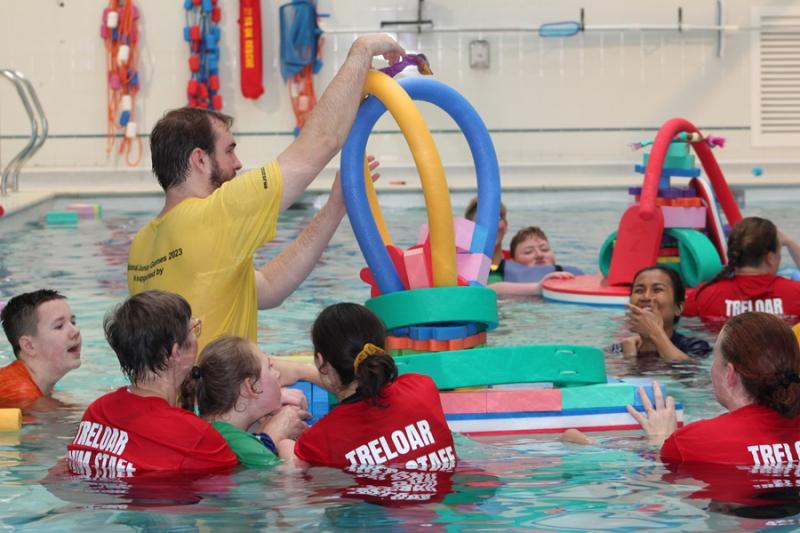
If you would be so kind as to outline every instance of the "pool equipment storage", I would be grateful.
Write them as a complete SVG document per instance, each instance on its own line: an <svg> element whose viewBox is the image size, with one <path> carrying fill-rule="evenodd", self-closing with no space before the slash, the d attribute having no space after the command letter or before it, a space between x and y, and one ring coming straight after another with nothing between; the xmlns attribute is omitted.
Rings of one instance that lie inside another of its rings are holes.
<svg viewBox="0 0 800 533"><path fill-rule="evenodd" d="M100 33L106 48L107 58L108 114L107 153L111 154L115 145L118 132L122 132L122 138L118 150L119 155L125 154L126 163L130 166L137 166L142 156L142 141L138 135L135 100L140 87L138 64L139 60L139 42L140 34L138 25L140 12L133 0L109 0L109 5L103 10ZM133 159L133 143L137 144L136 155Z"/></svg>
<svg viewBox="0 0 800 533"><path fill-rule="evenodd" d="M645 153L642 164L634 166L636 171L644 174L643 186L628 189L634 201L622 215L617 231L611 233L601 247L599 255L599 274L578 276L572 279L549 279L543 283L543 297L549 301L590 305L623 305L627 303L634 275L640 270L656 264L677 270L688 287L694 287L713 278L727 261L726 239L719 205L729 226L735 225L742 217L735 199L711 150L713 146L723 146L724 139L710 136L704 137L695 126L685 119L675 118L664 123L657 134L649 153ZM673 177L689 178L688 186L675 186L670 182ZM701 176L690 147L700 159L708 179Z"/></svg>

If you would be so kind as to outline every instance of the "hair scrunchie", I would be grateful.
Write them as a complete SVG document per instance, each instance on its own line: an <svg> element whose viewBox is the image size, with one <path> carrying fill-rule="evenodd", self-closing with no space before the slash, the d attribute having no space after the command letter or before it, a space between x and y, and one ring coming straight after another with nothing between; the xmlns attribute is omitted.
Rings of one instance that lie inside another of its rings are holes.
<svg viewBox="0 0 800 533"><path fill-rule="evenodd" d="M374 355L381 354L385 354L385 351L379 347L371 343L366 343L361 350L357 355L354 360L353 366L355 371L357 372L359 365L368 357Z"/></svg>
<svg viewBox="0 0 800 533"><path fill-rule="evenodd" d="M201 378L202 376L202 371L200 367L198 366L193 366L191 370L191 378L196 380Z"/></svg>
<svg viewBox="0 0 800 533"><path fill-rule="evenodd" d="M800 383L800 375L795 371L790 369L786 369L783 373L781 380L781 385L784 387L788 387L792 384L796 383Z"/></svg>

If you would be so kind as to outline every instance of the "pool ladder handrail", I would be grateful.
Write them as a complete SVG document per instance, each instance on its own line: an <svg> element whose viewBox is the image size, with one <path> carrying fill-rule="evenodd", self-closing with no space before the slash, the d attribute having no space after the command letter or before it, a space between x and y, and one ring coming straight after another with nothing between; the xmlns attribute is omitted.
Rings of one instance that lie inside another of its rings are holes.
<svg viewBox="0 0 800 533"><path fill-rule="evenodd" d="M20 97L31 122L31 138L26 144L4 168L0 182L0 195L5 196L8 192L9 178L12 184L12 191L19 191L19 173L23 167L41 147L46 140L48 133L48 123L44 112L33 85L21 72L10 69L0 69L0 74L13 83Z"/></svg>

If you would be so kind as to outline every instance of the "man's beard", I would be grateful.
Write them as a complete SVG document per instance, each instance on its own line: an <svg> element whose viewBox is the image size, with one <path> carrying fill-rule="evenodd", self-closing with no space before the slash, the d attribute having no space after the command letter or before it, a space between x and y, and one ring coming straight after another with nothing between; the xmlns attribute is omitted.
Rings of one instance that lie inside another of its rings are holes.
<svg viewBox="0 0 800 533"><path fill-rule="evenodd" d="M218 189L221 185L235 177L235 170L232 176L227 178L222 174L221 170L218 165L215 158L211 157L211 174L209 180L214 190Z"/></svg>

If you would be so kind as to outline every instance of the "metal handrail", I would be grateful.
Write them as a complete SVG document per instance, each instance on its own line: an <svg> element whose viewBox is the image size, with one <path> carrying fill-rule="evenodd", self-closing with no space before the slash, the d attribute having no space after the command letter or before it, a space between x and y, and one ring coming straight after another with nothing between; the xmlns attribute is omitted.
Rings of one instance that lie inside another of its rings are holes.
<svg viewBox="0 0 800 533"><path fill-rule="evenodd" d="M46 140L48 133L48 123L43 109L33 86L30 82L21 72L8 69L1 69L0 74L14 84L31 122L31 138L15 157L8 163L3 171L0 181L0 195L7 195L9 179L12 183L12 191L18 191L18 176L25 163L39 150ZM34 115L34 107L36 112Z"/></svg>

